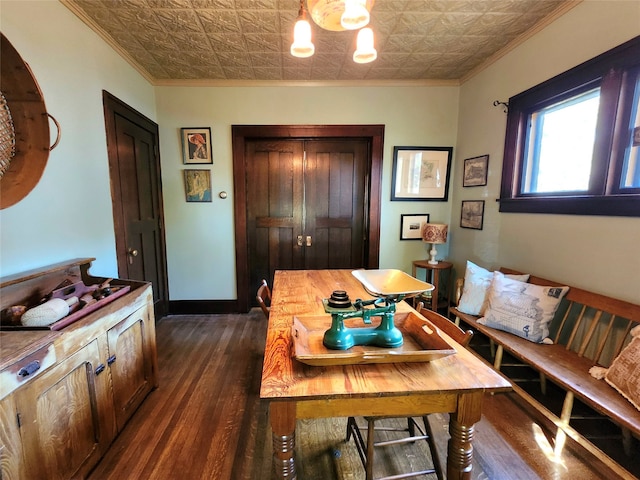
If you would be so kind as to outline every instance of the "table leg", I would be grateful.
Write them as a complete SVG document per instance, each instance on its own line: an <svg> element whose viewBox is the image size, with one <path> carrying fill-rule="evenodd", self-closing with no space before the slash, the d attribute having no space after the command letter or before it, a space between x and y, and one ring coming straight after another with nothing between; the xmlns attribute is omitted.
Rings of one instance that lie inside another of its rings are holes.
<svg viewBox="0 0 640 480"><path fill-rule="evenodd" d="M296 402L270 402L270 420L272 431L273 453L273 478L277 479L296 480L296 473L294 456L295 440L296 410Z"/></svg>
<svg viewBox="0 0 640 480"><path fill-rule="evenodd" d="M471 480L473 449L472 443L474 432L474 424L480 420L483 395L482 391L476 393L460 395L458 399L458 406L457 411L451 414L449 427L450 439L448 445L447 468L447 478L450 480Z"/></svg>

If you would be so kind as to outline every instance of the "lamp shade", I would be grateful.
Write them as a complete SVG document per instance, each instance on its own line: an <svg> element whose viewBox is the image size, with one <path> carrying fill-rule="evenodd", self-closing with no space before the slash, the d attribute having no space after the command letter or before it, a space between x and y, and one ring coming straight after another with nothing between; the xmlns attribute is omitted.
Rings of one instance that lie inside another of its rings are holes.
<svg viewBox="0 0 640 480"><path fill-rule="evenodd" d="M356 50L353 55L354 62L362 64L374 61L377 57L377 52L374 46L374 38L372 29L368 27L364 27L358 32L357 39L357 45Z"/></svg>
<svg viewBox="0 0 640 480"><path fill-rule="evenodd" d="M448 229L448 225L444 224L440 224L424 223L422 229L422 240L427 243L438 244L443 244L447 242Z"/></svg>
<svg viewBox="0 0 640 480"><path fill-rule="evenodd" d="M294 39L290 51L293 56L300 58L306 58L312 56L314 53L315 48L311 40L311 28L307 19L303 16L298 19L294 27Z"/></svg>

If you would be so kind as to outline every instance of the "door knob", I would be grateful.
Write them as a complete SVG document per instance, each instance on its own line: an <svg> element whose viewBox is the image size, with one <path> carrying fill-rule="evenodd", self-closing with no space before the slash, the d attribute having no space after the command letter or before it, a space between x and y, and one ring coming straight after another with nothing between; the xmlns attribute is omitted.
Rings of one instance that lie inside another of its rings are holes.
<svg viewBox="0 0 640 480"><path fill-rule="evenodd" d="M133 257L136 257L138 254L138 250L130 247L129 249L128 247L127 253L130 265L131 264L133 264Z"/></svg>

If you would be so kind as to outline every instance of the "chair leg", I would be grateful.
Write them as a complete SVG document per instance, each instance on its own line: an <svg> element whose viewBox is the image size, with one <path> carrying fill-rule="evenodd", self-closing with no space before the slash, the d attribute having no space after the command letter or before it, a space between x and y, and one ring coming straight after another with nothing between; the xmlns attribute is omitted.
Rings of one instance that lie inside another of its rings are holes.
<svg viewBox="0 0 640 480"><path fill-rule="evenodd" d="M373 419L368 419L367 426L367 436L366 459L366 463L365 467L366 475L366 480L373 480L374 451L374 440L375 440L374 436L375 420Z"/></svg>
<svg viewBox="0 0 640 480"><path fill-rule="evenodd" d="M425 429L425 433L427 436L427 440L431 454L432 460L436 475L439 480L444 480L443 468L440 459L435 442L430 424L427 416L423 416L424 427Z"/></svg>
<svg viewBox="0 0 640 480"><path fill-rule="evenodd" d="M347 424L347 430L346 441L350 440L351 436L353 436L356 448L360 457L363 466L365 466L367 461L366 456L366 447L359 428L358 427L354 417L349 417Z"/></svg>

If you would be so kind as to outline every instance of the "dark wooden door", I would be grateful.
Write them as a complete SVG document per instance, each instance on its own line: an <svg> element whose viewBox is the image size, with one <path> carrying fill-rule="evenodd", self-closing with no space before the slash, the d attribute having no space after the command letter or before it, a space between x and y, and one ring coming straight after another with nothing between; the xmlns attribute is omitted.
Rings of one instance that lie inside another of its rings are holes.
<svg viewBox="0 0 640 480"><path fill-rule="evenodd" d="M368 142L362 139L330 140L257 140L248 142L246 151L247 231L250 284L257 286L263 277L270 282L276 269L305 269L360 268L365 266L365 196L367 180Z"/></svg>
<svg viewBox="0 0 640 480"><path fill-rule="evenodd" d="M112 192L119 277L147 281L153 284L154 308L157 319L168 312L168 285L166 269L166 256L161 188L160 163L158 149L158 127L155 123L124 104L104 91L104 103Z"/></svg>
<svg viewBox="0 0 640 480"><path fill-rule="evenodd" d="M327 268L331 266L347 268L379 268L381 191L384 125L233 125L232 129L236 265L237 310L245 313L254 303L259 282L263 277L272 282L274 269L282 268ZM334 248L334 238L340 238L341 248ZM357 157L358 161L347 166L353 160L343 161L345 157ZM311 247L306 247L306 236L311 236ZM303 178L304 182L297 182L294 188L294 179ZM335 140L341 147L334 151ZM340 150L346 145L351 145L346 151ZM350 183L350 189L340 187ZM347 209L352 210L347 221ZM296 238L301 235L301 247Z"/></svg>

